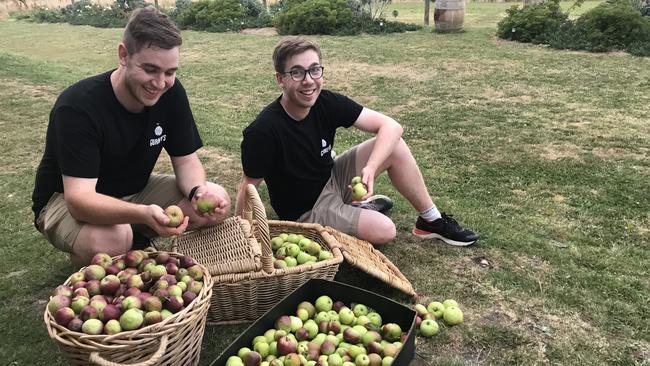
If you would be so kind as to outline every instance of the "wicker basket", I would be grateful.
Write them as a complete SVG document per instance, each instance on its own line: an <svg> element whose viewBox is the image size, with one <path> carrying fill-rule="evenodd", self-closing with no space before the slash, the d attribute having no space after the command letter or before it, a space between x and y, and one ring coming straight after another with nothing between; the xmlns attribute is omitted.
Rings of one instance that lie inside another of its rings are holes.
<svg viewBox="0 0 650 366"><path fill-rule="evenodd" d="M343 257L337 241L320 225L281 221L267 220L265 209L254 186L250 184L246 190L246 206L242 215L243 219L235 218L252 224L252 233L257 240L252 244L245 235L239 238L228 235L212 235L216 232L211 229L180 236L174 240L173 250L181 253L194 252L201 247L232 247L234 242L235 246L252 248L240 252L245 253L244 258L229 257L231 261L246 259L259 248L261 253L259 258L261 265L260 270L226 273L220 263L225 261L219 258L203 258L212 275L214 283L211 304L206 320L211 324L230 324L254 321L287 295L308 280L314 278L332 280L336 274ZM332 252L333 258L313 263L309 263L288 268L276 269L273 265L273 254L270 241L272 237L284 232L300 234L314 241Z"/></svg>
<svg viewBox="0 0 650 366"><path fill-rule="evenodd" d="M372 244L368 242L338 231L328 226L326 229L340 244L340 248L346 261L351 265L378 279L392 287L397 289L413 297L418 296L409 280L400 271L384 254L374 248Z"/></svg>
<svg viewBox="0 0 650 366"><path fill-rule="evenodd" d="M72 365L103 365L107 366L130 365L144 366L155 365L198 365L201 347L212 290L213 283L210 276L204 276L203 282L204 286L198 296L184 309L161 322L131 331L126 331L113 335L90 335L71 331L55 322L49 312L45 309L44 320L50 337L55 340L64 358ZM159 252L150 252L148 257L155 257ZM176 253L168 253L173 257L181 257ZM199 264L204 273L208 272L206 268ZM69 279L64 284L69 285Z"/></svg>

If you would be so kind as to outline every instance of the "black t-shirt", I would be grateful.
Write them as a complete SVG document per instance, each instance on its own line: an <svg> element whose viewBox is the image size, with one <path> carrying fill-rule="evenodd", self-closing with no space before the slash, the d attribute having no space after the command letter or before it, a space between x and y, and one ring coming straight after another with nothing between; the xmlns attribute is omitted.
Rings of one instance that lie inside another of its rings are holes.
<svg viewBox="0 0 650 366"><path fill-rule="evenodd" d="M120 197L140 192L145 186L163 147L172 156L183 156L195 152L202 144L189 104L185 90L179 81L175 80L173 87L163 94L154 106L145 108L141 113L131 113L120 104L112 89L110 71L80 81L68 88L60 95L50 113L44 154L38 168L32 197L34 214L38 215L54 192L63 192L62 175L85 178L97 178L96 192L115 197Z"/></svg>
<svg viewBox="0 0 650 366"><path fill-rule="evenodd" d="M279 98L265 108L243 132L243 140L241 144L241 156L244 173L250 178L263 178L267 184L272 206L282 220L295 220L312 208L324 186L330 177L333 164L331 152L334 143L336 128L341 127L349 128L358 118L363 107L347 97L330 91L322 90L316 102L305 119L297 122L289 116L281 105Z"/></svg>

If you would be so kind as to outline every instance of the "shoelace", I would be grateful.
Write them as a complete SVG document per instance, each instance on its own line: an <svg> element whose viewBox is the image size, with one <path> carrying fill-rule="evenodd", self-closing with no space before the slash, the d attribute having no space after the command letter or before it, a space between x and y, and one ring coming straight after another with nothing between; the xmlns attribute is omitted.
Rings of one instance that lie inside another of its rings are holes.
<svg viewBox="0 0 650 366"><path fill-rule="evenodd" d="M445 222L449 224L453 230L457 232L462 230L461 226L458 223L453 217L453 215L447 215L446 213L442 213L441 216Z"/></svg>

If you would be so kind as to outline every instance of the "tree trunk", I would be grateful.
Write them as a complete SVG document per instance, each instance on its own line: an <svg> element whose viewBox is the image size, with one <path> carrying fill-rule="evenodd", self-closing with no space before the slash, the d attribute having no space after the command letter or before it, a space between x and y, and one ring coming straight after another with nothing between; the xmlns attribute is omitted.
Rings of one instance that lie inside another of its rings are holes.
<svg viewBox="0 0 650 366"><path fill-rule="evenodd" d="M430 0L424 0L424 17L423 22L424 20L424 25L427 26L429 25L429 21L430 5Z"/></svg>

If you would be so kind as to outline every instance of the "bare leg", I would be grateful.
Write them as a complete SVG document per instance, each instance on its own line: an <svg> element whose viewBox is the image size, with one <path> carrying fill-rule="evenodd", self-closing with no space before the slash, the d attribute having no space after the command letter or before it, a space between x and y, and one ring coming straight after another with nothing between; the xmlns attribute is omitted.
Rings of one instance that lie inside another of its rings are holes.
<svg viewBox="0 0 650 366"><path fill-rule="evenodd" d="M87 265L95 254L102 252L114 256L125 254L132 247L133 234L131 226L127 224L111 225L98 225L84 224L77 237L73 246L73 250L70 254L70 259L73 265L79 267Z"/></svg>
<svg viewBox="0 0 650 366"><path fill-rule="evenodd" d="M433 202L429 194L418 166L408 147L404 141L401 139L389 157L377 170L377 175L386 170L393 185L411 204L419 213L433 206ZM375 137L362 143L358 146L356 154L356 171L360 172L367 162L375 142Z"/></svg>

